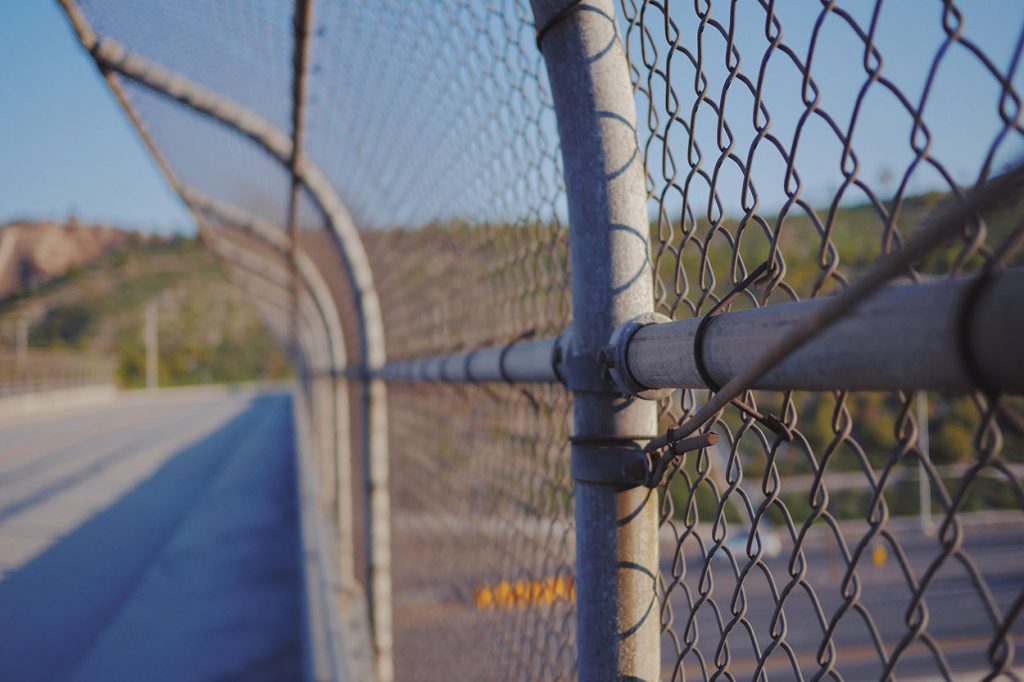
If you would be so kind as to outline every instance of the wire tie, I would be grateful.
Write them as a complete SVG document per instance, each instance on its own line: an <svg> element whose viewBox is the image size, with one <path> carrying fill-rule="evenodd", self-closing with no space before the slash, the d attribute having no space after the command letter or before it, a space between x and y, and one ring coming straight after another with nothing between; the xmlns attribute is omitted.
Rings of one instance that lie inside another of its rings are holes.
<svg viewBox="0 0 1024 682"><path fill-rule="evenodd" d="M695 368L704 383L713 392L721 391L721 385L711 377L704 355L704 340L713 319L727 308L737 296L747 290L750 286L771 276L773 270L771 260L766 260L746 277L734 286L728 294L714 305L710 311L701 319L693 338L693 355ZM792 431L775 415L765 414L739 398L734 398L731 403L783 439L790 442L793 438Z"/></svg>
<svg viewBox="0 0 1024 682"><path fill-rule="evenodd" d="M647 487L654 488L659 487L664 476L668 469L686 453L692 451L715 445L718 441L718 435L712 431L702 434L681 439L670 444L665 452L659 457L654 457L648 481Z"/></svg>
<svg viewBox="0 0 1024 682"><path fill-rule="evenodd" d="M548 20L537 32L536 37L536 41L537 49L542 52L542 41L550 30L565 19L574 12L581 8L583 0L573 0L570 4L565 7Z"/></svg>

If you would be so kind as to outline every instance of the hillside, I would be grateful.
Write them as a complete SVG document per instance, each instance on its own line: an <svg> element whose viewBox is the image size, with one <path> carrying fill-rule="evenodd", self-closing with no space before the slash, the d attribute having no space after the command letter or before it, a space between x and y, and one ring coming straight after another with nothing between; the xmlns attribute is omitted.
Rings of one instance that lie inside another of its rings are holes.
<svg viewBox="0 0 1024 682"><path fill-rule="evenodd" d="M110 226L80 224L73 218L64 224L49 221L15 222L0 228L0 300L33 288L41 284L67 274L71 270L94 262L102 256L125 247L130 238L143 239L139 236Z"/></svg>
<svg viewBox="0 0 1024 682"><path fill-rule="evenodd" d="M160 385L172 385L282 378L290 371L286 358L256 316L229 283L208 251L193 238L144 236L110 227L35 223L22 223L0 228L0 255L7 254L0 271L0 333L0 347L14 348L18 319L25 318L29 325L29 348L70 349L116 357L118 381L125 387L141 386L145 379L143 325L146 303L155 299L159 310Z"/></svg>

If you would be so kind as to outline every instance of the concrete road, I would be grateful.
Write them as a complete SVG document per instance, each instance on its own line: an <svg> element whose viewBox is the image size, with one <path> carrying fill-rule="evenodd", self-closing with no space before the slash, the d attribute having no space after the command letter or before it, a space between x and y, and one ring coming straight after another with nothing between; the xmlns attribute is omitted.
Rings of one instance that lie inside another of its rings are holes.
<svg viewBox="0 0 1024 682"><path fill-rule="evenodd" d="M301 575L290 400L288 394L218 389L193 389L131 395L102 406L0 424L0 680L286 680L301 676Z"/></svg>

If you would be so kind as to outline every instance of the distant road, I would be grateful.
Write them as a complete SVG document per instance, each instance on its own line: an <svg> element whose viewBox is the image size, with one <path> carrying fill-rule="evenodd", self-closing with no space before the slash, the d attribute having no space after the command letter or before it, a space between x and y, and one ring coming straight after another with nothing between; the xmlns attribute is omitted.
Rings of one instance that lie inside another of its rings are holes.
<svg viewBox="0 0 1024 682"><path fill-rule="evenodd" d="M0 424L0 680L90 680L295 679L301 675L301 570L296 508L290 396L285 393L259 393L251 390L191 389L132 395L98 407Z"/></svg>
<svg viewBox="0 0 1024 682"><path fill-rule="evenodd" d="M182 680L205 679L286 680L301 676L301 574L295 498L290 397L283 393L202 389L130 395L98 407L0 423L0 680ZM524 610L479 610L471 590L457 594L452 584L472 587L496 582L492 538L515 528L523 538L563 537L567 528L497 518L483 525L448 559L465 518L408 514L395 515L397 657L401 679L436 679L449 668L459 675L487 677L492 662L474 654L485 640L503 633L503 619L524 617ZM980 679L993 626L977 590L961 562L946 562L927 593L930 632L952 670L966 679ZM1005 614L1024 593L1024 525L1018 517L965 518L964 544L996 608ZM910 591L893 553L878 564L866 556L859 570L861 602L888 651L908 630L904 619ZM846 681L878 680L880 668L869 623L858 612L848 612L836 632L838 670ZM798 587L786 602L786 637L805 680L820 670L814 659L823 634L806 593ZM841 560L829 536L815 533L804 546L807 574L827 619L840 607ZM726 622L736 583L727 560L716 558L712 594L720 614L707 601L696 610L697 645L711 674L720 636L719 616ZM766 649L775 600L765 575L757 569L744 579L745 621L756 633L758 651ZM901 519L890 524L916 577L922 575L940 544ZM729 672L738 680L750 679L758 657L742 623L728 637ZM937 679L933 654L918 639L908 648L897 669L897 679ZM565 632L548 632L524 645L523 655L561 661L573 635L569 624ZM673 631L683 640L689 611L681 584L672 590ZM701 565L696 547L686 544L684 585L698 597ZM783 539L782 556L766 561L777 591L786 585L789 542ZM795 677L781 647L767 660L770 680L787 680ZM671 576L675 543L671 534L662 534L662 575ZM703 679L697 656L692 651L682 658L687 679ZM572 618L568 605L556 601L544 619L549 624ZM434 564L420 577L418 569L427 560L441 561L451 582L439 585ZM667 679L675 663L669 636L661 640ZM1024 623L1016 622L1011 631L1018 642L1024 640ZM864 532L852 525L842 530L852 542Z"/></svg>
<svg viewBox="0 0 1024 682"><path fill-rule="evenodd" d="M912 591L896 555L887 551L874 562L871 551L859 564L860 610L852 609L843 614L835 631L835 670L848 682L879 680L882 668L872 629L883 644L887 657L909 631L906 619ZM985 654L996 629L980 592L963 562L952 558L941 564L924 596L928 611L927 633L941 650L949 669L958 679L979 680L989 668ZM812 586L827 623L821 626L806 590L799 585L785 602L786 643L791 647L804 679L814 679L821 669L815 661L828 624L842 606L842 561L834 540L826 532L813 533L804 546L805 584ZM994 515L987 522L984 515L965 516L963 548L998 613L1007 615L1024 595L1024 520L1018 515ZM776 601L772 593L783 590L789 581L788 565L793 545L784 539L780 555L765 562L775 584L774 590L761 570L753 569L742 582L746 606L743 620L731 629L728 639L729 672L737 679L750 679L757 666L757 654L743 622L754 630L759 651L767 650ZM711 594L720 613L707 600L700 605L689 629L705 662L712 672L722 630L718 618L728 624L737 580L728 560L723 555L713 560L714 574ZM890 532L898 541L915 580L920 580L941 551L937 537L923 534L909 519L899 519L890 523ZM894 672L898 680L942 680L936 656L920 638L912 638ZM702 563L689 545L686 552L686 578L672 590L673 631L682 643L690 613L683 584L697 602ZM786 652L778 648L767 660L769 679L796 679ZM691 650L682 657L687 679L703 679L697 655ZM663 640L663 662L668 679L676 661L670 641ZM662 571L671 576L673 544L662 542ZM861 538L865 529L849 523L842 531L851 545ZM1024 623L1018 618L1009 630L1018 647L1024 635ZM1019 648L1014 661L1022 659Z"/></svg>

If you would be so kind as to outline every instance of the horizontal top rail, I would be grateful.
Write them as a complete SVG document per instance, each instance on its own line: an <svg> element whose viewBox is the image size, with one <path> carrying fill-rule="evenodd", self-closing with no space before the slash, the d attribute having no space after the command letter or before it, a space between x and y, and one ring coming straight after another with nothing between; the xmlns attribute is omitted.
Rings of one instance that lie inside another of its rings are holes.
<svg viewBox="0 0 1024 682"><path fill-rule="evenodd" d="M560 364L559 337L514 343L503 346L495 346L455 354L387 363L376 375L389 381L464 383L508 382L513 383L559 383L563 381L559 371Z"/></svg>
<svg viewBox="0 0 1024 682"><path fill-rule="evenodd" d="M794 352L750 387L767 390L927 390L965 392L975 388L958 344L964 300L978 277L960 277L918 284L892 285L880 290L829 329ZM459 383L565 383L570 363L599 360L571 356L570 330L559 337L524 341L447 355L389 362L374 375L389 381ZM987 288L968 322L976 364L995 388L1014 393L1024 392L1024 364L1019 362L1017 343L1024 335L1024 271L1010 270L997 277ZM708 325L700 345L707 373L721 386L757 360L759 349L778 340L825 305L829 299L816 299L723 313ZM626 374L643 389L708 388L696 366L694 340L703 318L651 323L618 341L625 346L613 354L626 359Z"/></svg>

